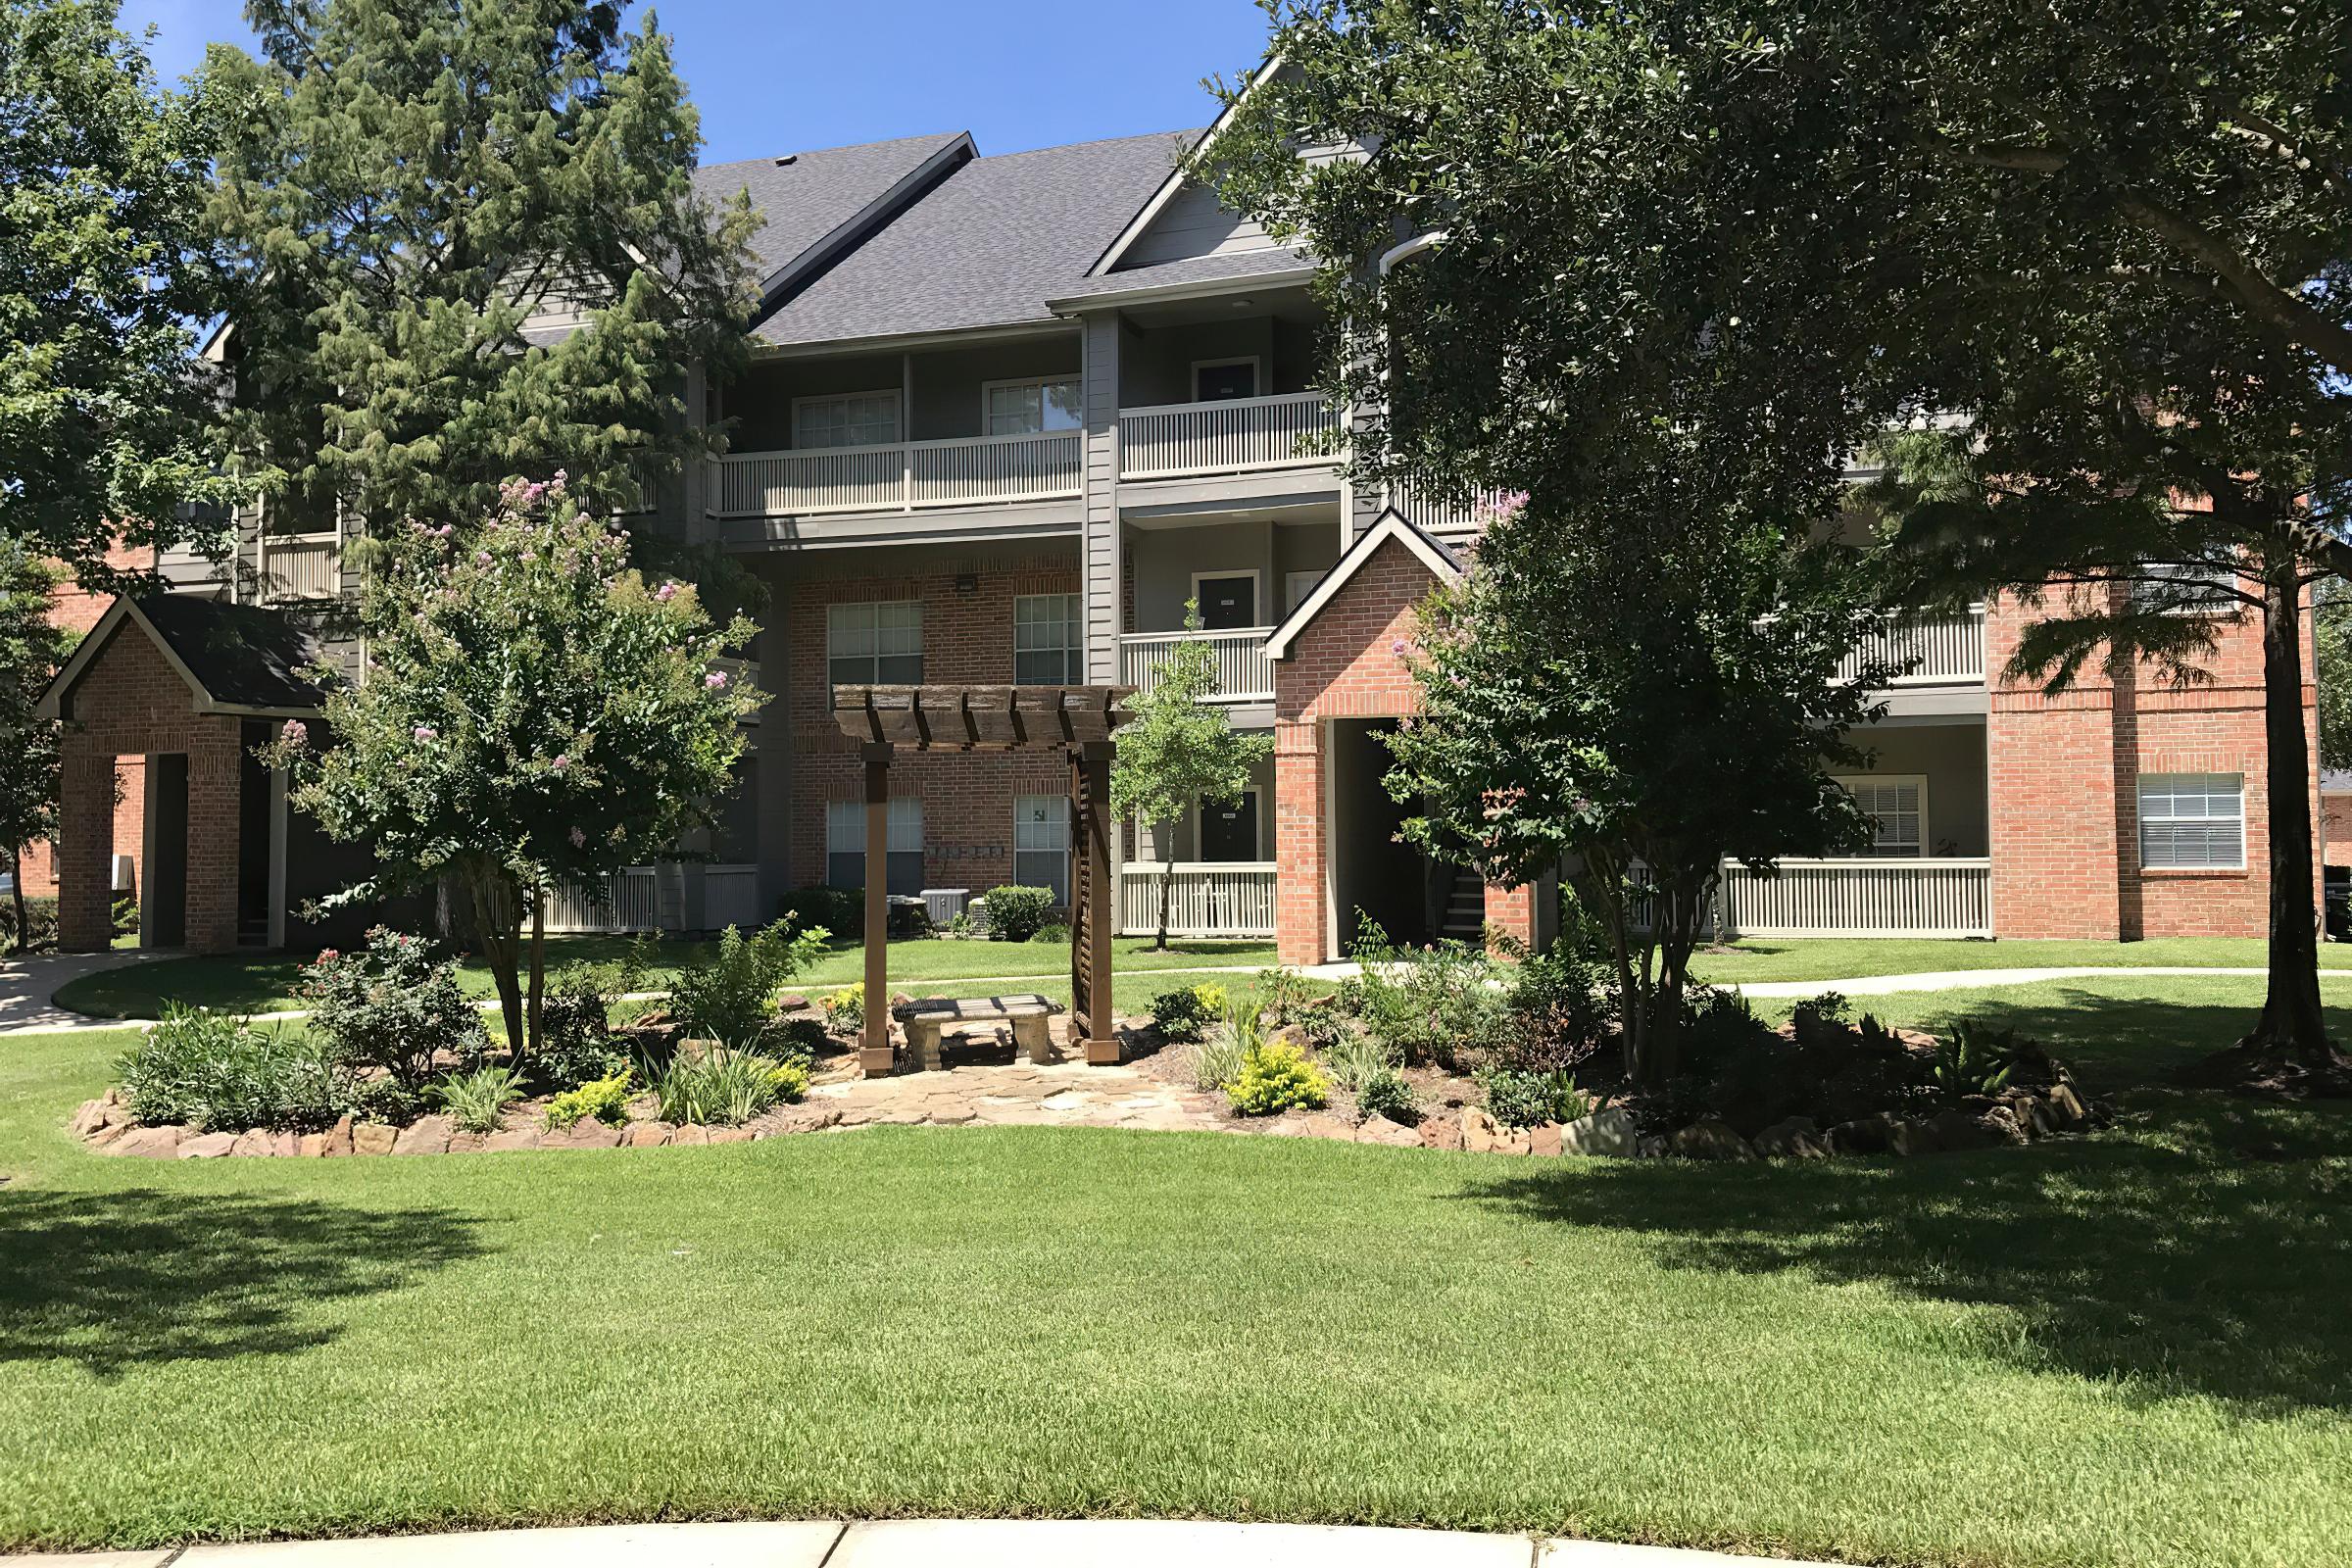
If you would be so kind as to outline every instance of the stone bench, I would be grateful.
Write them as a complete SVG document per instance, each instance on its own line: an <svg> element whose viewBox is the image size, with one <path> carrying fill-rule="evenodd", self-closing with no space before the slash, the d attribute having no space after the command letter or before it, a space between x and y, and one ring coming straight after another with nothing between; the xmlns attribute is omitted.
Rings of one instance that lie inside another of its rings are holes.
<svg viewBox="0 0 2352 1568"><path fill-rule="evenodd" d="M938 1070L942 1065L942 1043L944 1035L960 1033L975 1026L1008 1024L1017 1050L1029 1062L1040 1063L1052 1061L1051 1018L1064 1009L1038 994L1017 994L981 999L921 999L896 1005L892 1013L904 1030L908 1052L920 1070Z"/></svg>

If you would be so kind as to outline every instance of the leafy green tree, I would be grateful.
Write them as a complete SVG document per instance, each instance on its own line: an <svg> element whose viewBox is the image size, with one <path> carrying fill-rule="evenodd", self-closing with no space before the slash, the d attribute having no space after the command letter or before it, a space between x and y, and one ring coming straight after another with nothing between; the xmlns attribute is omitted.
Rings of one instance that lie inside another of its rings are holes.
<svg viewBox="0 0 2352 1568"><path fill-rule="evenodd" d="M232 107L210 220L235 266L232 352L243 393L234 419L239 444L267 464L282 509L321 516L340 502L380 536L414 521L467 530L492 513L507 476L571 473L573 499L596 510L636 505L643 485L712 446L687 419L688 369L698 362L722 377L743 362L749 305L748 202L714 210L692 189L699 122L652 16L632 34L609 0L248 0L263 58L216 45L203 73L215 96Z"/></svg>
<svg viewBox="0 0 2352 1568"><path fill-rule="evenodd" d="M2341 578L2326 581L2314 607L2315 670L2319 714L2321 766L2331 771L2352 770L2352 597L2346 594Z"/></svg>
<svg viewBox="0 0 2352 1568"><path fill-rule="evenodd" d="M159 90L143 49L117 28L111 0L0 0L0 533L64 563L93 592L140 587L146 575L109 562L110 547L175 544L196 530L182 509L234 500L236 486L217 472L219 413L189 326L219 308L214 276L198 226L205 201L208 120L202 99Z"/></svg>
<svg viewBox="0 0 2352 1568"><path fill-rule="evenodd" d="M380 864L377 877L339 896L345 902L429 886L446 874L463 886L499 992L509 1039L535 1053L541 1041L545 899L558 882L589 881L669 851L683 832L714 823L710 803L728 791L742 745L737 723L763 701L720 662L752 635L746 620L713 629L690 585L650 586L626 564L627 535L580 506L561 475L545 483L510 482L490 519L463 543L449 524L415 531L368 586L364 611L370 660L366 682L329 693L323 738L290 722L273 755L295 770L294 802L337 840L368 844Z"/></svg>
<svg viewBox="0 0 2352 1568"><path fill-rule="evenodd" d="M26 845L55 837L60 761L57 721L39 718L34 708L71 648L72 638L50 622L47 612L60 574L20 541L0 533L0 849L12 873L16 951L23 953L31 941L25 904L24 855Z"/></svg>
<svg viewBox="0 0 2352 1568"><path fill-rule="evenodd" d="M1685 984L1690 953L1712 914L1727 857L1764 873L1778 857L1834 854L1868 841L1868 818L1824 768L1865 763L1846 732L1878 711L1873 692L1892 671L1873 664L1838 678L1859 640L1878 625L1861 561L1848 548L1708 502L1701 451L1690 451L1692 469L1624 484L1557 517L1518 509L1492 523L1470 573L1425 605L1411 661L1421 710L1393 735L1389 793L1408 809L1406 836L1438 858L1470 862L1491 882L1523 886L1558 866L1605 937L1617 970L1627 1072L1654 1086L1679 1071Z"/></svg>
<svg viewBox="0 0 2352 1568"><path fill-rule="evenodd" d="M1168 648L1160 661L1153 685L1131 700L1133 721L1119 732L1110 785L1110 806L1119 818L1133 818L1146 832L1181 818L1196 802L1231 804L1247 793L1253 770L1272 755L1272 738L1236 732L1222 707L1208 701L1217 691L1216 656L1208 640L1195 635ZM1155 949L1166 950L1174 878L1162 876ZM1186 602L1185 630L1196 635L1203 630L1196 600Z"/></svg>
<svg viewBox="0 0 2352 1568"><path fill-rule="evenodd" d="M1506 0L1417 5L1268 0L1282 68L1258 81L1198 164L1233 202L1322 259L1322 287L1350 329L1331 380L1379 414L1358 467L1446 489L1519 484L1542 496L1590 494L1633 468L1661 423L1704 437L1714 461L1747 474L1746 492L1812 513L1833 501L1847 454L1927 413L1954 416L2047 491L2039 508L2001 507L2002 547L1941 554L1985 567L1976 591L2025 579L2029 564L2129 576L2145 563L2237 561L2262 587L2273 774L2296 755L2293 575L2352 569L2352 545L2292 488L2342 470L2352 354L2352 105L2342 88L2352 19L2342 8L2200 0L1677 0L1577 16ZM2273 989L2243 1059L2279 1054L2337 1070L2316 1010L2308 828L2273 823ZM2113 656L2182 660L2199 628L2162 625L2123 599L2103 617L2074 606L2033 648L2055 682L2102 637ZM2157 518L2153 479L2169 470L2182 514L2209 507L2228 523ZM1367 157L1301 161L1298 147L1377 149ZM1376 265L1405 236L1420 236L1409 263Z"/></svg>

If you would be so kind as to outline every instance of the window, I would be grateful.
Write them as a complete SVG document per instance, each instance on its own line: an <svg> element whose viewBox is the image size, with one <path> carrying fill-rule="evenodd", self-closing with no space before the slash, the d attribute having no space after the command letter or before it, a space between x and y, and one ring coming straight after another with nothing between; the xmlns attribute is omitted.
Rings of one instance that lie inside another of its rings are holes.
<svg viewBox="0 0 2352 1568"><path fill-rule="evenodd" d="M912 896L921 892L924 881L922 800L914 797L895 797L890 800L886 849L886 891L893 895ZM826 882L836 888L855 889L864 887L865 808L862 800L839 800L828 802L826 823Z"/></svg>
<svg viewBox="0 0 2352 1568"><path fill-rule="evenodd" d="M2143 562L2135 569L2141 574L2129 585L2133 609L2185 614L2236 612L2241 607L2235 595L2240 588L2237 571L2231 566L2201 563L2164 563Z"/></svg>
<svg viewBox="0 0 2352 1568"><path fill-rule="evenodd" d="M1192 365L1195 401L1201 402L1249 399L1258 396L1259 361L1254 357L1196 362Z"/></svg>
<svg viewBox="0 0 2352 1568"><path fill-rule="evenodd" d="M794 401L794 445L800 450L890 444L898 441L900 393L896 389L869 393L802 398Z"/></svg>
<svg viewBox="0 0 2352 1568"><path fill-rule="evenodd" d="M1014 603L1014 680L1019 685L1071 685L1084 683L1080 596L1075 594L1018 596Z"/></svg>
<svg viewBox="0 0 2352 1568"><path fill-rule="evenodd" d="M2244 866L2242 775L2233 774L2151 774L2142 776L2138 792L2141 862L2146 868L2235 869Z"/></svg>
<svg viewBox="0 0 2352 1568"><path fill-rule="evenodd" d="M983 387L984 434L999 435L1076 429L1081 426L1080 384L1076 378L1046 379L987 382Z"/></svg>
<svg viewBox="0 0 2352 1568"><path fill-rule="evenodd" d="M830 685L913 685L923 680L923 648L921 604L917 601L831 605L827 612L828 681Z"/></svg>
<svg viewBox="0 0 2352 1568"><path fill-rule="evenodd" d="M1067 907L1070 901L1070 806L1066 798L1054 795L1015 797L1013 881L1019 885L1051 888L1057 907Z"/></svg>
<svg viewBox="0 0 2352 1568"><path fill-rule="evenodd" d="M1838 780L1874 822L1874 840L1864 855L1891 858L1917 858L1923 854L1927 828L1926 786L1923 778L1886 776L1847 778Z"/></svg>

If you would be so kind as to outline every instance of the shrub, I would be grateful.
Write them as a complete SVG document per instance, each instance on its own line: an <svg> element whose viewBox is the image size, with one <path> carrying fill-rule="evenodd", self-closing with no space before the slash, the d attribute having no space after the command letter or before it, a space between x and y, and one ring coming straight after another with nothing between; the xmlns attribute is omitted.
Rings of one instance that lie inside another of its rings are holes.
<svg viewBox="0 0 2352 1568"><path fill-rule="evenodd" d="M1071 927L1057 922L1052 922L1041 927L1028 939L1031 944L1068 946L1072 940Z"/></svg>
<svg viewBox="0 0 2352 1568"><path fill-rule="evenodd" d="M1825 991L1815 997L1798 1003L1791 1008L1790 1019L1794 1036L1800 1044L1820 1044L1826 1039L1842 1036L1851 1015L1850 1004L1845 997L1834 991Z"/></svg>
<svg viewBox="0 0 2352 1568"><path fill-rule="evenodd" d="M1352 1093L1360 1091L1365 1083L1381 1071L1393 1065L1386 1053L1366 1036L1350 1033L1320 1049L1321 1058L1329 1068L1341 1087Z"/></svg>
<svg viewBox="0 0 2352 1568"><path fill-rule="evenodd" d="M1281 1041L1255 1045L1245 1053L1238 1073L1224 1086L1234 1109L1245 1115L1273 1115L1292 1108L1320 1108L1328 1102L1330 1083L1322 1071L1310 1061L1298 1047Z"/></svg>
<svg viewBox="0 0 2352 1568"><path fill-rule="evenodd" d="M1565 1071L1536 1072L1495 1066L1479 1075L1489 1112L1502 1127L1523 1128L1577 1120L1592 1113L1594 1100L1577 1087L1572 1076Z"/></svg>
<svg viewBox="0 0 2352 1568"><path fill-rule="evenodd" d="M1690 1070L1710 1074L1779 1042L1777 1032L1755 1013L1740 992L1697 985L1685 992L1684 1057Z"/></svg>
<svg viewBox="0 0 2352 1568"><path fill-rule="evenodd" d="M547 1108L546 1117L549 1127L557 1129L569 1128L585 1117L616 1126L625 1120L625 1107L631 1092L632 1072L625 1068L615 1074L584 1083L554 1098Z"/></svg>
<svg viewBox="0 0 2352 1568"><path fill-rule="evenodd" d="M1253 989L1260 1008L1276 1028L1299 1022L1308 1011L1311 999L1305 978L1283 966L1260 970L1255 978Z"/></svg>
<svg viewBox="0 0 2352 1568"><path fill-rule="evenodd" d="M1412 1064L1433 1061L1451 1066L1462 1056L1486 1051L1500 1036L1505 1012L1494 962L1479 948L1459 943L1442 943L1426 949L1400 949L1392 944L1380 926L1365 915L1350 953L1362 972L1343 986L1343 1000L1367 1034L1394 1058Z"/></svg>
<svg viewBox="0 0 2352 1568"><path fill-rule="evenodd" d="M778 916L801 931L822 931L828 939L856 941L862 930L864 890L812 886L786 893L778 901Z"/></svg>
<svg viewBox="0 0 2352 1568"><path fill-rule="evenodd" d="M418 1092L436 1073L438 1055L452 1053L462 1061L478 1057L487 1045L481 1017L458 985L454 962L435 956L423 940L376 926L365 933L366 950L345 955L329 948L303 969L299 994L312 1009L311 1030L329 1041L336 1060L354 1070L381 1069L405 1089Z"/></svg>
<svg viewBox="0 0 2352 1568"><path fill-rule="evenodd" d="M1193 988L1201 1004L1211 1016L1223 1015L1230 1009L1227 988L1219 982L1202 982Z"/></svg>
<svg viewBox="0 0 2352 1568"><path fill-rule="evenodd" d="M1027 942L1052 921L1055 906L1052 889L1017 885L1006 885L990 891L985 897L985 910L992 936L1010 942Z"/></svg>
<svg viewBox="0 0 2352 1568"><path fill-rule="evenodd" d="M116 1064L122 1092L136 1119L150 1125L189 1123L208 1131L316 1130L332 1124L350 1103L351 1081L318 1043L274 1029L257 1029L245 1020L169 1003L164 1014Z"/></svg>
<svg viewBox="0 0 2352 1568"><path fill-rule="evenodd" d="M1252 1006L1228 1007L1219 1023L1197 1033L1192 1055L1195 1085L1203 1090L1222 1090L1238 1076L1249 1054L1256 1050L1262 1041L1260 1017Z"/></svg>
<svg viewBox="0 0 2352 1568"><path fill-rule="evenodd" d="M485 1135L501 1129L507 1108L524 1097L521 1076L508 1065L487 1064L466 1072L449 1074L431 1087L430 1094L461 1131Z"/></svg>
<svg viewBox="0 0 2352 1568"><path fill-rule="evenodd" d="M758 1116L779 1102L799 1102L807 1093L809 1078L804 1067L756 1054L721 1049L696 1056L681 1055L673 1059L653 1085L662 1120L684 1125L737 1126Z"/></svg>
<svg viewBox="0 0 2352 1568"><path fill-rule="evenodd" d="M1495 1044L1497 1057L1504 1066L1538 1072L1573 1070L1601 1051L1610 1042L1615 1018L1600 972L1590 956L1564 942L1542 954L1520 954L1516 962L1506 967L1501 1021Z"/></svg>
<svg viewBox="0 0 2352 1568"><path fill-rule="evenodd" d="M1164 991L1152 1002L1149 1011L1162 1039L1171 1043L1191 1043L1199 1040L1212 1013L1202 999L1200 988L1184 987Z"/></svg>
<svg viewBox="0 0 2352 1568"><path fill-rule="evenodd" d="M542 1004L540 1052L525 1065L533 1082L557 1091L605 1077L629 1065L629 1051L611 1034L610 1013L614 1001L643 988L647 967L646 946L637 943L621 958L602 963L575 963L558 971Z"/></svg>
<svg viewBox="0 0 2352 1568"><path fill-rule="evenodd" d="M681 971L673 982L671 1007L691 1036L717 1041L732 1050L747 1051L758 1045L774 1016L772 1003L783 984L821 956L826 938L818 931L795 931L788 921L777 921L749 939L733 926L725 928L713 956Z"/></svg>
<svg viewBox="0 0 2352 1568"><path fill-rule="evenodd" d="M2014 1074L2022 1047L2016 1029L1995 1030L1971 1020L1961 1019L1938 1041L1931 1078L1937 1092L1952 1103L1969 1097L1996 1095L2007 1086Z"/></svg>
<svg viewBox="0 0 2352 1568"><path fill-rule="evenodd" d="M24 945L27 949L54 947L57 937L58 903L55 897L27 897L25 901L26 923L30 934ZM13 896L0 895L0 949L14 949L17 945L16 917Z"/></svg>
<svg viewBox="0 0 2352 1568"><path fill-rule="evenodd" d="M136 934L140 928L140 914L138 902L135 897L117 898L113 903L111 924L113 936L118 938Z"/></svg>
<svg viewBox="0 0 2352 1568"><path fill-rule="evenodd" d="M799 1015L782 1020L769 1033L768 1051L780 1060L799 1063L806 1069L830 1049L831 1043L824 1023L813 1017Z"/></svg>
<svg viewBox="0 0 2352 1568"><path fill-rule="evenodd" d="M818 1000L818 1006L825 1016L825 1027L837 1038L856 1039L863 1029L864 994L862 981L825 995Z"/></svg>
<svg viewBox="0 0 2352 1568"><path fill-rule="evenodd" d="M1405 1079L1395 1067L1382 1063L1371 1071L1354 1090L1357 1120L1361 1122L1377 1115L1406 1126L1416 1125L1422 1119L1418 1097Z"/></svg>

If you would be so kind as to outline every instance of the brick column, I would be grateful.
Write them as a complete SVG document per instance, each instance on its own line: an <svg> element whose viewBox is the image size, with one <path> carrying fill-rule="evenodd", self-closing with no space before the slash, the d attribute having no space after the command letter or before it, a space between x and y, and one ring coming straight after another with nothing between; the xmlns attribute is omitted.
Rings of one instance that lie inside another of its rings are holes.
<svg viewBox="0 0 2352 1568"><path fill-rule="evenodd" d="M186 907L185 942L190 953L233 952L238 942L238 875L241 839L239 723L234 718L196 719L188 753Z"/></svg>
<svg viewBox="0 0 2352 1568"><path fill-rule="evenodd" d="M62 741L60 811L60 841L55 851L59 903L59 945L64 951L102 952L111 946L114 757L88 736L69 732Z"/></svg>
<svg viewBox="0 0 2352 1568"><path fill-rule="evenodd" d="M1484 919L1487 926L1499 935L1510 938L1532 949L1536 946L1538 887L1532 884L1516 888L1505 888L1489 882L1484 888Z"/></svg>
<svg viewBox="0 0 2352 1568"><path fill-rule="evenodd" d="M1279 956L1284 964L1299 965L1323 962L1325 956L1326 825L1323 818L1323 758L1320 725L1312 719L1283 719L1275 727L1275 810L1277 876L1277 934Z"/></svg>

